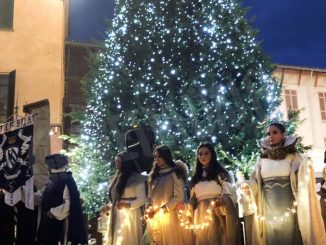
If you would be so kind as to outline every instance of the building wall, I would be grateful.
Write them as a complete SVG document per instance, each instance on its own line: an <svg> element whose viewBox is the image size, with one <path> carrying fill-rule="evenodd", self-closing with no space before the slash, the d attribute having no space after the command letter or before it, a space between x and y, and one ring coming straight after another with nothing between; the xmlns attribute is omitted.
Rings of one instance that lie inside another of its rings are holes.
<svg viewBox="0 0 326 245"><path fill-rule="evenodd" d="M93 44L89 44L67 41L65 51L65 63L66 67L65 72L65 88L64 107L63 109L65 113L76 112L84 112L86 107L86 98L83 87L81 81L83 80L87 80L87 76L90 70L90 66L92 53L95 54L101 48L97 45ZM63 129L64 134L73 134L78 135L80 132L81 125L77 123L72 123L72 121L69 117L65 117L63 121Z"/></svg>
<svg viewBox="0 0 326 245"><path fill-rule="evenodd" d="M304 121L299 125L298 134L303 137L303 143L306 145L311 145L312 149L308 152L308 156L313 160L316 172L320 175L324 166L323 159L324 161L324 152L326 149L326 120L322 120L318 93L322 92L326 93L326 70L309 68L285 66L278 66L273 75L283 82L283 98L285 97L285 89L295 90L297 93L298 108L303 110L300 114L299 118ZM283 99L282 103L280 109L286 117L287 111L285 100Z"/></svg>
<svg viewBox="0 0 326 245"><path fill-rule="evenodd" d="M66 1L58 0L35 0L31 1L21 0L14 0L14 9L13 30L7 30L0 29L0 72L10 72L16 69L15 94L15 104L19 109L18 114L23 115L23 105L43 100L48 98L50 105L50 119L51 125L61 127L62 121L62 107L64 83L64 54L65 26L65 11L67 10L65 6ZM58 143L56 139L52 140L54 145ZM61 148L60 143L57 147Z"/></svg>

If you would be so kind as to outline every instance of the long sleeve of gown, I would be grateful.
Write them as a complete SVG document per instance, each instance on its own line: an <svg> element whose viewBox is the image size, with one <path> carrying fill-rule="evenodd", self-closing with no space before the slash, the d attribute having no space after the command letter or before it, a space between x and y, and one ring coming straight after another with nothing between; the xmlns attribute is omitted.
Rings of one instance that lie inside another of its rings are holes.
<svg viewBox="0 0 326 245"><path fill-rule="evenodd" d="M300 166L298 173L298 179L299 183L298 188L298 201L297 212L299 225L302 237L304 244L315 245L326 245L326 234L321 214L320 205L317 199L315 187L315 180L314 169L311 161L307 159L303 159Z"/></svg>
<svg viewBox="0 0 326 245"><path fill-rule="evenodd" d="M261 177L260 173L261 167L260 158L256 161L255 168L249 180L246 180L243 182L249 184L250 190L252 197L257 198L257 195L261 194L259 193L258 193L260 188L259 185L260 180L261 182Z"/></svg>
<svg viewBox="0 0 326 245"><path fill-rule="evenodd" d="M129 202L130 206L130 209L135 209L139 208L145 204L146 200L145 183L146 182L141 182L136 184L135 189L136 199Z"/></svg>
<svg viewBox="0 0 326 245"><path fill-rule="evenodd" d="M50 212L54 215L57 220L62 220L66 218L69 214L70 204L70 196L69 191L67 185L66 185L64 189L63 196L63 204L60 205L56 207L50 209Z"/></svg>
<svg viewBox="0 0 326 245"><path fill-rule="evenodd" d="M234 206L235 204L236 206L237 200L237 196L235 186L231 185L233 184L227 181L222 181L222 196L224 195L228 196L232 201Z"/></svg>
<svg viewBox="0 0 326 245"><path fill-rule="evenodd" d="M168 201L165 206L167 207L168 211L170 211L174 209L178 203L180 203L184 201L184 182L181 177L179 179L175 173L172 174L174 183L173 197Z"/></svg>
<svg viewBox="0 0 326 245"><path fill-rule="evenodd" d="M303 162L303 156L298 153L296 153L292 162L291 167L291 171L290 175L291 181L291 186L293 194L296 200L298 199L298 173L302 160Z"/></svg>

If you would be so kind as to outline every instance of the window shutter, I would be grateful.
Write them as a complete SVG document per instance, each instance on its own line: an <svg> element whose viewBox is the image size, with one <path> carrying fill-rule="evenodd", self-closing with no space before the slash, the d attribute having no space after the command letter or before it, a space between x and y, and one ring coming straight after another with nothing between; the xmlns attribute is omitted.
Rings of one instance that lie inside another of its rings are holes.
<svg viewBox="0 0 326 245"><path fill-rule="evenodd" d="M13 22L14 4L14 0L0 0L0 28L5 28L12 29L13 27Z"/></svg>
<svg viewBox="0 0 326 245"><path fill-rule="evenodd" d="M13 119L14 112L14 108L15 92L15 81L16 71L13 71L9 73L8 80L8 89L7 112L7 118L11 120Z"/></svg>

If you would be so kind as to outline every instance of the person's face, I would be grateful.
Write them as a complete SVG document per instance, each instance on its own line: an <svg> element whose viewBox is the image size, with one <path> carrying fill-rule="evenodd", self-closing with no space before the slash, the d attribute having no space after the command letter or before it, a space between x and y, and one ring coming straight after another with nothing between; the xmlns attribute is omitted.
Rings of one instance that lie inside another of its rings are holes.
<svg viewBox="0 0 326 245"><path fill-rule="evenodd" d="M115 166L117 170L121 170L122 162L122 158L120 156L116 156L115 159Z"/></svg>
<svg viewBox="0 0 326 245"><path fill-rule="evenodd" d="M203 167L207 167L210 163L212 155L211 154L211 153L207 147L202 147L198 150L197 155L198 159L200 163L201 163Z"/></svg>
<svg viewBox="0 0 326 245"><path fill-rule="evenodd" d="M283 141L284 137L284 135L277 127L272 125L273 126L269 126L267 130L267 136L269 141L272 146L275 146L279 144Z"/></svg>
<svg viewBox="0 0 326 245"><path fill-rule="evenodd" d="M158 167L162 167L167 164L166 163L164 160L156 150L154 153L154 162Z"/></svg>
<svg viewBox="0 0 326 245"><path fill-rule="evenodd" d="M244 194L249 195L250 193L250 189L248 184L245 184L241 186L241 190L242 190Z"/></svg>

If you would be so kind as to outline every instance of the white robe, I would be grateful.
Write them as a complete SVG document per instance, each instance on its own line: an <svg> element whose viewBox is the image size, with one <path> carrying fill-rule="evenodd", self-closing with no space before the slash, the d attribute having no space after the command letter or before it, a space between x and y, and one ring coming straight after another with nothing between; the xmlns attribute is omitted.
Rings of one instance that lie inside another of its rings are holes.
<svg viewBox="0 0 326 245"><path fill-rule="evenodd" d="M160 169L160 176L157 177L149 187L149 196L151 200L151 204L155 207L159 207L166 206L166 213L157 212L153 218L148 221L147 226L148 231L150 238L150 243L157 245L178 245L187 244L183 236L183 232L178 219L178 215L175 209L176 205L184 202L184 182L182 178L178 178L175 172L171 171L171 168Z"/></svg>
<svg viewBox="0 0 326 245"><path fill-rule="evenodd" d="M246 181L250 186L252 198L251 199L255 210L254 219L252 226L252 245L260 245L265 244L265 241L263 229L263 221L258 219L259 215L262 215L262 205L263 201L261 181L263 176L269 172L278 172L277 175L284 176L285 174L289 175L293 194L297 203L297 214L299 227L304 245L326 245L326 236L323 224L319 205L315 188L315 181L314 170L310 160L301 156L299 153L293 155L289 155L291 162L290 169L290 173L288 173L288 164L284 164L289 161L288 157L283 160L276 160L264 159L265 162L268 161L276 166L278 161L284 161L283 170L277 169L278 168L271 169L269 165L266 170L262 164L262 159L259 159L256 165L255 172L253 173L252 180Z"/></svg>
<svg viewBox="0 0 326 245"><path fill-rule="evenodd" d="M125 189L121 198L121 202L128 203L130 204L130 208L124 208L119 210L114 207L115 216L114 233L113 237L111 236L112 232L111 229L112 227L110 223L111 219L109 215L108 222L108 227L107 238L105 244L109 245L113 244L114 245L140 245L141 243L143 233L141 208L145 204L146 200L145 182L143 177L139 174L133 173L128 180ZM112 215L112 212L109 214Z"/></svg>
<svg viewBox="0 0 326 245"><path fill-rule="evenodd" d="M204 181L200 181L191 189L191 199L196 198L197 206L194 211L194 220L195 225L198 225L205 221L207 214L207 210L210 205L211 201L215 201L218 196L222 196L227 203L221 207L213 208L212 220L210 222L209 226L203 229L199 229L195 230L196 238L196 245L213 245L217 244L226 245L232 245L237 244L238 240L238 228L237 230L238 215L236 203L236 193L235 189L230 182L222 180L218 175L217 178L221 182L218 184L216 180Z"/></svg>

